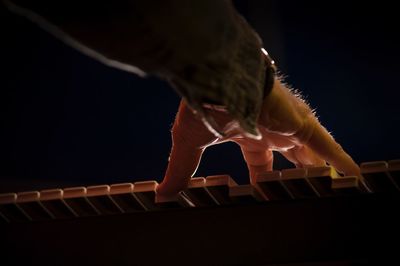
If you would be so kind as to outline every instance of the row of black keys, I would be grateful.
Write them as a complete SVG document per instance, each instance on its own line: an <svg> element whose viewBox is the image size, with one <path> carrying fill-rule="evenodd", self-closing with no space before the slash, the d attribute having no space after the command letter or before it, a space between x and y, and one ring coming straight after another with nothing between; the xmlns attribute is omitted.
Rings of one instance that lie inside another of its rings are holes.
<svg viewBox="0 0 400 266"><path fill-rule="evenodd" d="M116 214L143 211L152 211L173 208L183 208L213 206L232 204L245 204L258 202L336 196L365 193L400 193L400 159L387 162L370 162L361 164L362 178L354 176L341 176L331 167L318 167L299 169L290 169L268 172L258 175L256 184L250 185L238 185L227 175L210 176L206 178L199 177L191 179L188 189L180 193L177 197L156 202L156 193L157 181L151 181L96 186L46 190L15 193L0 194L0 220L7 223L12 222L21 222Z"/></svg>

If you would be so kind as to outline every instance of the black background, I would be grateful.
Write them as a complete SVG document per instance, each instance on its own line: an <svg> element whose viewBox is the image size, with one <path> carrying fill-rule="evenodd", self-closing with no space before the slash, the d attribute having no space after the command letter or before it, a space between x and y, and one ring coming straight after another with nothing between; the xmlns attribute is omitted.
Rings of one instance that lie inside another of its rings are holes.
<svg viewBox="0 0 400 266"><path fill-rule="evenodd" d="M9 12L1 5L0 10L0 68L0 192L5 192L82 185L153 180L161 181L166 167L171 142L169 133L180 99L165 82L152 78L143 79L106 66L73 50L25 19ZM277 1L235 1L237 8L260 34L267 49L277 62L288 83L299 89L319 115L321 123L329 129L336 139L358 163L375 160L387 160L400 158L399 123L398 46L395 40L398 34L396 8L386 0L370 4L347 1ZM196 175L200 176L224 173L230 174L240 183L248 182L247 171L238 147L233 144L224 144L207 149ZM275 164L276 169L292 167L287 161L277 154Z"/></svg>

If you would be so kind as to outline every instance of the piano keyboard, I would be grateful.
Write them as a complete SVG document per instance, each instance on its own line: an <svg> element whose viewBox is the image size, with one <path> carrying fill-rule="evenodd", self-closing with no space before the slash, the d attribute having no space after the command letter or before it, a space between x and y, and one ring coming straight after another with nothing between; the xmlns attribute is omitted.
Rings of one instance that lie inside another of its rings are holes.
<svg viewBox="0 0 400 266"><path fill-rule="evenodd" d="M256 179L256 184L238 185L229 175L222 175L192 178L187 189L179 194L177 198L160 201L156 201L156 189L159 184L155 181L149 181L84 187L58 188L39 191L0 194L0 220L4 223L39 221L122 214L127 213L161 211L167 209L181 209L250 204L259 204L278 201L333 197L373 193L400 193L400 159L391 161L367 162L361 164L362 178L354 176L341 176L331 166L322 167L291 169L267 172L259 175Z"/></svg>

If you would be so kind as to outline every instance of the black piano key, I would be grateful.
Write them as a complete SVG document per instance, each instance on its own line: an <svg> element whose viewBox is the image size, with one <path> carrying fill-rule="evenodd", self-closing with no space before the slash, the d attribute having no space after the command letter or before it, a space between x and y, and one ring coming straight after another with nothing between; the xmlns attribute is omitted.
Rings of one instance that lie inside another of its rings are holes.
<svg viewBox="0 0 400 266"><path fill-rule="evenodd" d="M218 204L219 205L224 205L229 204L233 201L232 200L229 195L229 188L237 185L235 181L228 175L217 175L213 176L208 176L206 179L206 189Z"/></svg>
<svg viewBox="0 0 400 266"><path fill-rule="evenodd" d="M279 171L269 171L271 172L267 172L260 174L257 175L256 180L257 185L267 199L272 201L275 200L284 200L293 199L294 197L291 193L281 181L281 172Z"/></svg>
<svg viewBox="0 0 400 266"><path fill-rule="evenodd" d="M87 200L100 212L100 214L106 215L113 214L123 213L123 211L121 207L117 205L117 203L111 198L109 194L110 192L110 187L107 185L98 185L96 186L91 186L87 187L86 196Z"/></svg>
<svg viewBox="0 0 400 266"><path fill-rule="evenodd" d="M390 176L391 176L393 181L396 185L399 190L400 186L400 160L392 160L388 162L388 169Z"/></svg>
<svg viewBox="0 0 400 266"><path fill-rule="evenodd" d="M63 199L66 204L80 217L92 216L99 215L100 213L86 198L86 188L84 187L72 187L74 188L69 188L63 189Z"/></svg>
<svg viewBox="0 0 400 266"><path fill-rule="evenodd" d="M306 173L307 173L306 169L300 168L294 169L288 169L282 170L282 174L281 181L290 192L294 198L298 199L303 198L312 198L319 197L319 194L306 177Z"/></svg>
<svg viewBox="0 0 400 266"><path fill-rule="evenodd" d="M233 203L242 204L253 204L259 202L264 201L264 199L261 194L260 194L256 188L249 184L247 185L233 186L229 188L229 195L232 200Z"/></svg>
<svg viewBox="0 0 400 266"><path fill-rule="evenodd" d="M9 222L25 222L30 220L30 217L21 209L16 205L17 194L15 193L9 193L5 194L0 194L0 211L3 217Z"/></svg>
<svg viewBox="0 0 400 266"><path fill-rule="evenodd" d="M200 207L209 206L213 206L217 205L217 203L207 190L206 187L206 182L205 178L201 177L190 178L192 179L189 182L188 188L184 191L184 194L192 201L195 206Z"/></svg>
<svg viewBox="0 0 400 266"><path fill-rule="evenodd" d="M366 181L368 186L373 192L378 193L394 193L398 192L398 188L392 178L389 174L388 169L388 164L384 161L378 161L374 162L366 162L361 164L361 173Z"/></svg>
<svg viewBox="0 0 400 266"><path fill-rule="evenodd" d="M307 175L306 177L313 187L314 187L321 197L331 196L335 193L332 189L332 178L335 178L339 176L339 175L333 167L327 166L323 166L321 167L311 167L306 169Z"/></svg>
<svg viewBox="0 0 400 266"><path fill-rule="evenodd" d="M142 211L146 210L146 209L135 196L133 192L134 190L134 185L131 183L124 183L120 184L115 184L110 186L110 195L111 197L118 205L124 212L133 212Z"/></svg>
<svg viewBox="0 0 400 266"><path fill-rule="evenodd" d="M342 177L340 176L333 179L332 180L332 189L335 194L336 195L340 196L349 195L358 195L366 192L366 191L361 182L359 177L355 176L346 176Z"/></svg>
<svg viewBox="0 0 400 266"><path fill-rule="evenodd" d="M54 218L59 219L64 219L78 217L78 215L64 202L63 197L63 190L59 189L50 189L48 190L44 190L40 192L40 201L43 206L52 214Z"/></svg>
<svg viewBox="0 0 400 266"><path fill-rule="evenodd" d="M54 219L54 216L43 206L39 200L41 194L37 191L27 191L29 192L25 192L17 193L17 198L16 202L17 206L23 210L28 216L31 220L35 221L39 221L51 219Z"/></svg>

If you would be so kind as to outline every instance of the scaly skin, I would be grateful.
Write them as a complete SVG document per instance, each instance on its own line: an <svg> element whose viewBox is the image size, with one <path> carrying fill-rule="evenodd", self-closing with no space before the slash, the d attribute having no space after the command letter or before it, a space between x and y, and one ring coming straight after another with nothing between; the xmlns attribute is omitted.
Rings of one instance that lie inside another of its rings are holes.
<svg viewBox="0 0 400 266"><path fill-rule="evenodd" d="M291 92L280 80L276 79L271 93L264 99L261 112L258 121L258 129L263 137L259 140L247 137L239 126L227 112L214 110L209 110L210 114L220 126L222 124L227 134L224 138L218 138L206 128L199 117L194 114L184 101L181 102L172 130L172 136L173 144L168 167L164 179L157 189L157 199L161 200L175 197L178 192L185 189L190 179L194 174L200 161L202 153L207 147L228 141L236 142L240 146L249 170L250 182L254 183L257 174L265 171L272 170L273 162L273 150L281 153L298 167L331 165L343 174L360 176L360 170L358 166L333 138L325 128L321 125L308 105L302 100Z"/></svg>

